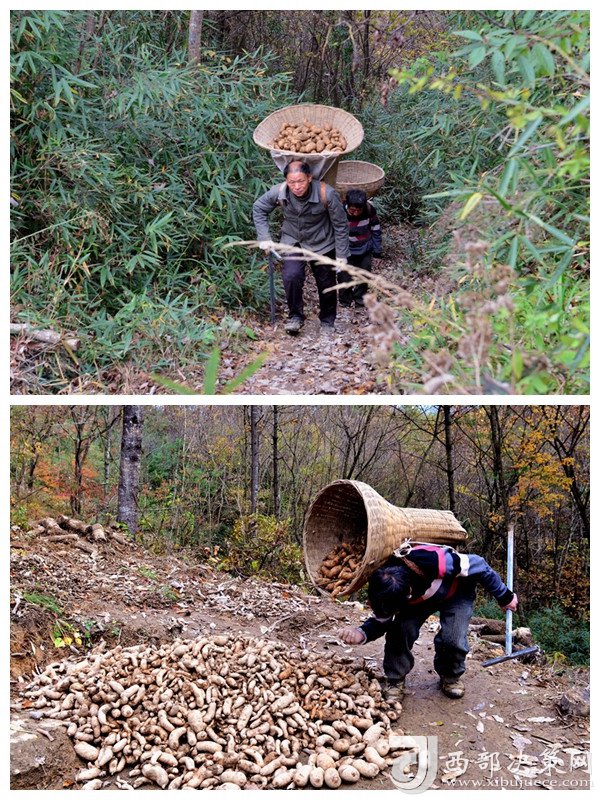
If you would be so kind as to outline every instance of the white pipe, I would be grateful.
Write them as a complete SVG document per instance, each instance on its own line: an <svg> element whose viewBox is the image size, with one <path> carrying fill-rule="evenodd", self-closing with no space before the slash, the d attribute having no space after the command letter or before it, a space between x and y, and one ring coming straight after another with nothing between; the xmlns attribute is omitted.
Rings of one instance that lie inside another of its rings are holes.
<svg viewBox="0 0 600 800"><path fill-rule="evenodd" d="M514 544L514 525L510 524L508 528L507 539L507 574L506 585L512 592L513 586L513 566ZM513 612L509 610L506 613L506 630L505 639L506 645L505 647L506 655L512 655L512 618Z"/></svg>

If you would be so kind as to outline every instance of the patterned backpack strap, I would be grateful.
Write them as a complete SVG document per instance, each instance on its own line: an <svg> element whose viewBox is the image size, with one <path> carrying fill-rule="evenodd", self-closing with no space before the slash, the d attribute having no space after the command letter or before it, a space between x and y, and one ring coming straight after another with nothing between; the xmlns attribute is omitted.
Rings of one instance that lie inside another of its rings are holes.
<svg viewBox="0 0 600 800"><path fill-rule="evenodd" d="M413 572L417 574L419 577L424 578L425 574L422 569L409 558L409 556L413 549L413 543L410 539L402 543L393 553L393 556Z"/></svg>

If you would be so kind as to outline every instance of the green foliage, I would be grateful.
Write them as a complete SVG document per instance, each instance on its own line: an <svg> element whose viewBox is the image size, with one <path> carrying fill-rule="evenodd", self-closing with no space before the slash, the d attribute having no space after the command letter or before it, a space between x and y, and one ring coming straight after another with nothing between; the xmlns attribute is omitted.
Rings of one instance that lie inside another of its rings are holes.
<svg viewBox="0 0 600 800"><path fill-rule="evenodd" d="M75 625L65 619L65 613L62 608L54 598L45 594L36 592L23 592L23 599L29 603L37 607L48 611L56 616L51 629L51 638L54 645L57 648L67 647L73 644L80 645L84 643L88 646L91 642L89 631L84 621L82 634L80 630L81 625Z"/></svg>
<svg viewBox="0 0 600 800"><path fill-rule="evenodd" d="M505 619L505 613L501 610L496 601L484 597L478 596L478 597L474 605L474 615L483 617L487 619L494 619L501 620Z"/></svg>
<svg viewBox="0 0 600 800"><path fill-rule="evenodd" d="M245 575L256 575L273 580L301 584L304 579L302 552L301 547L292 539L288 521L277 521L274 517L260 515L241 517L235 523L228 542L228 550L224 565L228 570L240 572Z"/></svg>
<svg viewBox="0 0 600 800"><path fill-rule="evenodd" d="M99 62L75 71L84 13L19 11L12 14L11 93L12 133L12 235L13 299L21 319L46 327L76 330L84 339L76 370L93 374L116 363L133 360L152 369L198 362L213 350L223 306L265 307L268 295L267 281L253 258L243 250L221 250L225 242L254 235L249 213L254 198L264 189L267 169L256 165L256 148L250 135L258 120L286 101L286 77L267 73L268 62L259 52L235 58L212 53L199 65L185 65L182 52L153 45L149 30L132 37L132 24L144 22L143 14L111 13L101 35Z"/></svg>
<svg viewBox="0 0 600 800"><path fill-rule="evenodd" d="M85 644L89 646L90 642L89 637L82 637L80 630L70 623L64 620L57 620L53 626L51 635L55 648L69 647L74 644L81 646L85 638Z"/></svg>
<svg viewBox="0 0 600 800"><path fill-rule="evenodd" d="M11 524L16 525L23 529L27 530L29 527L29 513L27 507L23 505L20 505L11 510Z"/></svg>
<svg viewBox="0 0 600 800"><path fill-rule="evenodd" d="M145 565L138 565L137 572L143 577L153 581L157 581L158 577L155 570Z"/></svg>
<svg viewBox="0 0 600 800"><path fill-rule="evenodd" d="M467 43L452 54L454 65L444 71L424 58L405 70L392 70L393 77L402 87L397 108L407 96L408 119L424 118L421 134L409 126L414 138L412 163L428 162L439 189L422 198L440 212L446 203L448 223L462 248L479 247L482 264L474 269L467 252L464 263L453 264L457 290L440 301L439 314L423 314L411 343L398 349L398 363L404 379L413 380L429 371L435 380L449 374L448 383L468 391L498 391L530 393L587 393L589 388L589 14L585 11L486 12L484 16L462 15L468 25L455 34ZM430 179L412 164L401 172L423 177L407 189L411 199ZM496 290L494 273L509 267L515 276L503 290ZM441 130L450 132L452 140L441 135ZM441 126L438 103L443 110Z"/></svg>
<svg viewBox="0 0 600 800"><path fill-rule="evenodd" d="M215 348L211 353L206 362L201 394L231 394L238 388L262 366L267 357L267 353L262 353L248 365L234 378L226 382L219 391L218 382L218 375L221 356L219 349ZM198 395L196 390L188 386L171 380L159 375L153 374L152 377L155 382L170 389L177 394Z"/></svg>
<svg viewBox="0 0 600 800"><path fill-rule="evenodd" d="M528 619L528 623L536 640L547 654L561 654L567 658L571 664L589 666L590 652L590 638L589 623L578 621L567 615L562 607L557 604L550 608L546 608L531 614Z"/></svg>
<svg viewBox="0 0 600 800"><path fill-rule="evenodd" d="M160 592L165 599L171 601L175 602L179 597L178 593L170 586L166 585L161 585Z"/></svg>
<svg viewBox="0 0 600 800"><path fill-rule="evenodd" d="M152 447L145 457L145 468L149 484L152 489L157 489L164 481L169 479L174 476L179 466L183 442L180 436L170 440L163 441L160 447Z"/></svg>
<svg viewBox="0 0 600 800"><path fill-rule="evenodd" d="M56 600L50 596L41 593L33 592L29 593L24 591L23 595L23 599L33 605L46 609L59 616L62 616L63 612Z"/></svg>
<svg viewBox="0 0 600 800"><path fill-rule="evenodd" d="M498 163L498 151L493 139L500 126L502 116L493 109L484 110L475 106L470 96L439 92L415 92L407 85L401 85L389 94L385 107L376 98L359 113L368 132L357 157L381 165L386 171L386 182L376 205L386 220L415 222L421 224L436 220L448 203L432 196L443 187L451 187L458 176L471 177L487 171ZM415 61L409 74L416 77L424 71L443 69L445 61L422 57Z"/></svg>

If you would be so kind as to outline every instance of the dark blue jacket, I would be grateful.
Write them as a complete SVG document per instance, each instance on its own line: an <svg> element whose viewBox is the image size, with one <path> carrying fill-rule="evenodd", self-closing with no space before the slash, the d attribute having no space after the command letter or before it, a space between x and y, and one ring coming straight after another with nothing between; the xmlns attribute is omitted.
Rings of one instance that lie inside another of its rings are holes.
<svg viewBox="0 0 600 800"><path fill-rule="evenodd" d="M500 577L481 556L470 554L460 554L450 547L427 545L419 546L415 544L407 557L393 556L380 569L394 569L398 571L398 584L406 587L406 592L397 598L397 607L390 616L372 616L360 626L365 633L368 641L378 638L384 634L388 624L397 612L411 613L411 607L429 600L433 608L451 598L456 591L461 580L469 579L478 583L495 598L501 607L509 605L515 595L504 583Z"/></svg>

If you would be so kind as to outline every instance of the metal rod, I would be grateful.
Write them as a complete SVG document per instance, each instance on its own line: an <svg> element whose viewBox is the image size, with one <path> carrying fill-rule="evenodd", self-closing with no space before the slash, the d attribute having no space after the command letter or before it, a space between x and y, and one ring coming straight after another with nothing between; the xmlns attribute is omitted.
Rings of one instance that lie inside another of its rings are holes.
<svg viewBox="0 0 600 800"><path fill-rule="evenodd" d="M507 541L507 575L506 584L509 590L513 591L513 568L514 546L514 525L510 524L508 528ZM512 653L512 623L513 613L509 609L506 613L505 653L509 657Z"/></svg>
<svg viewBox="0 0 600 800"><path fill-rule="evenodd" d="M539 651L539 646L536 645L516 651L514 653L501 656L482 662L482 666L486 667L501 663L509 660L519 658L526 655L534 653Z"/></svg>

